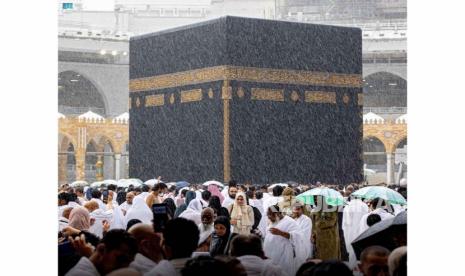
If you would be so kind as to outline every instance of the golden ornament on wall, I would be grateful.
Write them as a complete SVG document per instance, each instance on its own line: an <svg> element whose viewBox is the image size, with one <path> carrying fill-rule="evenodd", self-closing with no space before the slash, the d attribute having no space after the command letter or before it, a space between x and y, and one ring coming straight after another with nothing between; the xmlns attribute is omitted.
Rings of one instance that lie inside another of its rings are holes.
<svg viewBox="0 0 465 276"><path fill-rule="evenodd" d="M239 98L243 98L245 94L244 89L241 87L240 86L237 92L237 94Z"/></svg>
<svg viewBox="0 0 465 276"><path fill-rule="evenodd" d="M294 90L291 94L291 100L295 102L297 102L300 98L297 92L295 91Z"/></svg>
<svg viewBox="0 0 465 276"><path fill-rule="evenodd" d="M140 104L140 99L141 98L137 97L136 102L136 106L139 107L141 103Z"/></svg>
<svg viewBox="0 0 465 276"><path fill-rule="evenodd" d="M175 101L174 94L172 94L171 93L170 98L169 100L171 104L174 104Z"/></svg>
<svg viewBox="0 0 465 276"><path fill-rule="evenodd" d="M350 99L348 95L346 94L344 94L343 98L343 102L346 104L348 104Z"/></svg>
<svg viewBox="0 0 465 276"><path fill-rule="evenodd" d="M208 96L211 100L212 99L214 95L213 92L212 88L209 88L208 92Z"/></svg>

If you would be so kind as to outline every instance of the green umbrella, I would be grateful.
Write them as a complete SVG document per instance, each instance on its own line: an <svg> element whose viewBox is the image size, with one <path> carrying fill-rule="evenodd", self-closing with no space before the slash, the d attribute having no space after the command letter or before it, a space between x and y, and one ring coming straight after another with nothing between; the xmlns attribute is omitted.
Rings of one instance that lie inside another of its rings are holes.
<svg viewBox="0 0 465 276"><path fill-rule="evenodd" d="M339 206L344 205L344 200L341 194L337 191L336 190L325 187L320 187L322 188L315 188L300 194L296 197L299 200L305 204L309 204L313 205L314 203L313 197L316 196L323 196L325 199L327 204L330 205L335 206Z"/></svg>
<svg viewBox="0 0 465 276"><path fill-rule="evenodd" d="M369 199L380 198L388 201L389 203L394 204L398 204L403 205L407 204L407 203L404 197L399 193L389 188L382 186L369 186L358 190L355 192L351 194L356 197L360 197L365 199Z"/></svg>

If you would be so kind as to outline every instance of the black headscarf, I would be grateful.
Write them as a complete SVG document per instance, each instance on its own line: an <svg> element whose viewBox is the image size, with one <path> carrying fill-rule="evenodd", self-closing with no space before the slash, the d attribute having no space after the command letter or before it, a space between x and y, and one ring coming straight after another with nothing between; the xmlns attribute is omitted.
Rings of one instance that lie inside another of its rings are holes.
<svg viewBox="0 0 465 276"><path fill-rule="evenodd" d="M229 220L230 216L230 215L227 209L221 206L220 200L218 196L211 196L209 202L209 207L215 210L218 217L219 216L226 216Z"/></svg>
<svg viewBox="0 0 465 276"><path fill-rule="evenodd" d="M176 206L174 200L170 198L166 198L163 202L164 203L166 203L169 217L170 217L171 220L172 218L173 220L174 216L176 210Z"/></svg>
<svg viewBox="0 0 465 276"><path fill-rule="evenodd" d="M224 236L219 236L214 232L213 232L211 241L210 246L210 255L213 256L227 254L226 250L228 246L231 234L231 227L230 222L228 218L224 216L218 216L214 222L215 227L218 224L224 225L225 229L226 227L226 232Z"/></svg>
<svg viewBox="0 0 465 276"><path fill-rule="evenodd" d="M119 191L117 194L116 200L118 204L119 205L120 205L126 201L126 192L124 191Z"/></svg>

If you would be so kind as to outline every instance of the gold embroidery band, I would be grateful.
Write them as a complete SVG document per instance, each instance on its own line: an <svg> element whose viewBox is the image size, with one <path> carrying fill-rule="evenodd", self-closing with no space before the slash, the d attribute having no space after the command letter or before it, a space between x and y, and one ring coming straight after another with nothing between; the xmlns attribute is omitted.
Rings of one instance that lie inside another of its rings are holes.
<svg viewBox="0 0 465 276"><path fill-rule="evenodd" d="M330 103L335 104L336 102L336 94L335 92L317 91L305 91L305 101L311 103Z"/></svg>
<svg viewBox="0 0 465 276"><path fill-rule="evenodd" d="M284 101L284 91L282 90L270 89L256 88L252 88L251 95L251 99L254 100L265 100L280 101Z"/></svg>
<svg viewBox="0 0 465 276"><path fill-rule="evenodd" d="M136 92L175 87L228 79L228 80L245 81L264 83L277 83L301 85L312 85L342 87L354 87L358 88L362 87L362 74L344 74L295 70L273 69L223 65L169 74L155 76L130 80L129 85L130 92Z"/></svg>
<svg viewBox="0 0 465 276"><path fill-rule="evenodd" d="M202 90L200 89L195 89L193 90L181 91L181 103L192 102L198 101L202 100Z"/></svg>
<svg viewBox="0 0 465 276"><path fill-rule="evenodd" d="M159 94L157 95L152 95L146 96L145 105L146 107L153 106L160 106L164 105L164 94Z"/></svg>
<svg viewBox="0 0 465 276"><path fill-rule="evenodd" d="M229 85L229 81L225 80L222 88L223 110L223 164L224 182L228 182L231 178L230 163L230 113L229 102L232 98L232 89Z"/></svg>

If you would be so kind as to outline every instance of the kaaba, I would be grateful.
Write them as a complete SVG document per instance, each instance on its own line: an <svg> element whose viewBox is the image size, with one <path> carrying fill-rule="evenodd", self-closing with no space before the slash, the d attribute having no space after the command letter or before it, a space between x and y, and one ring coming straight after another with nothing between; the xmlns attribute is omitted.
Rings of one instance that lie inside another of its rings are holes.
<svg viewBox="0 0 465 276"><path fill-rule="evenodd" d="M221 18L150 34L132 37L130 41L130 75L129 176L147 180L158 176L171 181L184 180L193 183L200 183L212 179L227 181L233 179L241 183L266 184L293 180L300 183L315 183L346 184L363 180L362 130L362 37L360 28L352 28L226 16Z"/></svg>

